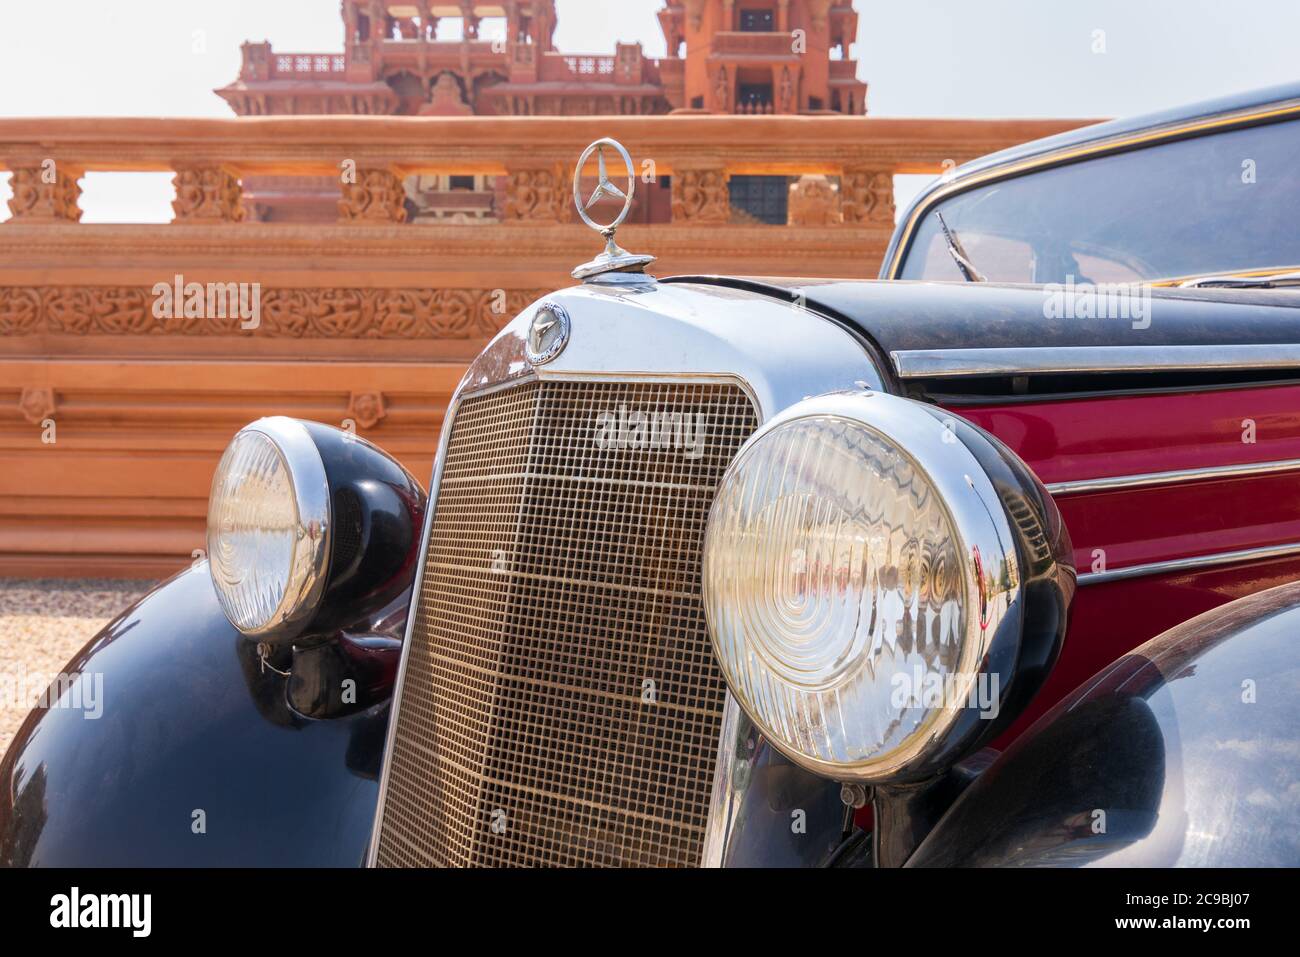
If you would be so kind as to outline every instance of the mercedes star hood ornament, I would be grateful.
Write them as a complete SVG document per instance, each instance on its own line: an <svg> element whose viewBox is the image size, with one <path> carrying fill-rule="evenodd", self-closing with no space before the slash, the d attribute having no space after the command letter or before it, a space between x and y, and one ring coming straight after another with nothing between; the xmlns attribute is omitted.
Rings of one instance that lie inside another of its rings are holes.
<svg viewBox="0 0 1300 957"><path fill-rule="evenodd" d="M631 210L635 189L636 178L632 161L628 151L618 142L610 138L603 138L591 144L583 153L574 171L574 199L580 218L591 228L599 232L606 240L606 249L593 260L574 269L571 275L576 279L586 279L607 273L641 273L647 265L655 260L654 256L629 253L618 246L615 239L616 231ZM623 161L627 174L627 185L625 191L609 179L605 151L608 147L616 150ZM594 220L588 211L605 198L622 200L623 206L616 218L608 224L602 224ZM585 202L580 192L584 168L594 152L598 157L598 185Z"/></svg>

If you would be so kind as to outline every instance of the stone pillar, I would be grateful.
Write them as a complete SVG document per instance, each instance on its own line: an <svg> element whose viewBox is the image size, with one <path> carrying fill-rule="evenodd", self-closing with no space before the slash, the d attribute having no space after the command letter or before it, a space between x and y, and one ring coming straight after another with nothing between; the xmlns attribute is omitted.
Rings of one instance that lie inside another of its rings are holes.
<svg viewBox="0 0 1300 957"><path fill-rule="evenodd" d="M241 59L240 80L266 81L271 78L272 49L270 43L264 42L259 43L245 42L241 46Z"/></svg>
<svg viewBox="0 0 1300 957"><path fill-rule="evenodd" d="M672 175L672 222L677 223L726 223L730 221L729 192L725 170L721 165L711 168L674 169Z"/></svg>
<svg viewBox="0 0 1300 957"><path fill-rule="evenodd" d="M406 222L407 212L404 203L406 197L402 177L391 167L358 166L355 171L355 182L342 181L341 186L341 197L338 203L339 222L345 224L389 225Z"/></svg>
<svg viewBox="0 0 1300 957"><path fill-rule="evenodd" d="M507 196L502 217L508 221L562 223L571 221L572 198L570 174L559 164L533 166L507 166Z"/></svg>
<svg viewBox="0 0 1300 957"><path fill-rule="evenodd" d="M174 214L173 223L191 224L204 223L228 223L244 221L247 212L242 203L242 189L237 170L224 165L205 166L173 163L175 198L172 203Z"/></svg>
<svg viewBox="0 0 1300 957"><path fill-rule="evenodd" d="M790 32L789 19L789 0L778 0L777 32L786 33Z"/></svg>
<svg viewBox="0 0 1300 957"><path fill-rule="evenodd" d="M697 31L701 28L706 0L685 0L687 14L691 29Z"/></svg>
<svg viewBox="0 0 1300 957"><path fill-rule="evenodd" d="M891 170L874 167L844 167L841 179L841 204L844 224L849 225L877 224L893 227L895 214L893 174Z"/></svg>
<svg viewBox="0 0 1300 957"><path fill-rule="evenodd" d="M461 11L463 23L463 41L467 42L478 38L479 17L475 14L475 5L473 0L460 0L459 4Z"/></svg>
<svg viewBox="0 0 1300 957"><path fill-rule="evenodd" d="M345 27L345 50L350 50L353 44L358 40L357 33L358 24L357 11L351 0L343 0L342 4Z"/></svg>
<svg viewBox="0 0 1300 957"><path fill-rule="evenodd" d="M422 0L417 7L419 23L417 36L418 44L418 73L427 83L428 71L427 63L428 51L428 23L430 15L430 4L426 0Z"/></svg>
<svg viewBox="0 0 1300 957"><path fill-rule="evenodd" d="M9 166L12 172L11 186L13 195L8 203L11 214L10 222L37 223L78 222L83 214L78 204L81 193L79 182L84 170L50 159L45 159L28 164L11 162Z"/></svg>
<svg viewBox="0 0 1300 957"><path fill-rule="evenodd" d="M388 29L388 19L386 6L382 0L371 0L369 11L369 42L372 53L372 59L376 64L380 61L383 40L387 39Z"/></svg>

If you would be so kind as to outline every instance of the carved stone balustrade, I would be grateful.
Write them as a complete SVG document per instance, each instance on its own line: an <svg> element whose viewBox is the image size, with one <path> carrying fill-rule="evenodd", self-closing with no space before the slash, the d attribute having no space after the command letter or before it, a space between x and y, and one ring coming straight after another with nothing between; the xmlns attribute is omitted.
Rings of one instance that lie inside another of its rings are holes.
<svg viewBox="0 0 1300 957"><path fill-rule="evenodd" d="M637 199L663 201L659 219L625 224L618 237L626 248L657 255L656 272L873 277L893 228L893 175L940 172L945 165L1081 125L1081 121L908 120L864 117L687 115L647 117L247 117L235 119L0 119L0 173L12 173L11 217L0 225L0 574L162 576L189 564L202 547L211 470L238 427L265 414L289 414L354 429L382 444L422 479L427 478L447 402L467 363L507 321L550 290L572 284L570 270L599 252L602 239L575 221L571 198L573 164L589 142L611 135L672 188L638 180ZM154 225L80 224L79 179L85 172L155 171L175 177L174 222ZM406 220L404 179L417 175L495 177L497 221L477 226ZM789 226L745 224L730 214L728 180L735 175L809 178L792 200ZM324 207L320 223L279 223L244 214L243 184L251 179L250 207L287 178L310 180ZM627 171L612 161L609 173L620 184Z"/></svg>
<svg viewBox="0 0 1300 957"><path fill-rule="evenodd" d="M828 226L843 222L839 193L826 176L818 175L804 175L790 187L788 214L790 226Z"/></svg>
<svg viewBox="0 0 1300 957"><path fill-rule="evenodd" d="M26 165L13 165L11 182L12 196L8 203L12 221L27 223L74 223L80 220L82 213L78 203L81 192L79 180L83 170L48 158L38 164Z"/></svg>
<svg viewBox="0 0 1300 957"><path fill-rule="evenodd" d="M407 212L404 206L405 195L402 176L390 167L358 167L346 171L340 176L342 195L338 203L340 223L353 223L386 225L406 222Z"/></svg>
<svg viewBox="0 0 1300 957"><path fill-rule="evenodd" d="M508 221L522 221L538 223L563 223L571 221L573 207L571 171L562 164L531 166L508 166L507 171L507 199L504 209L504 218Z"/></svg>
<svg viewBox="0 0 1300 957"><path fill-rule="evenodd" d="M226 165L209 165L205 166L176 163L173 184L176 196L172 204L176 222L193 223L211 223L240 222L247 216L242 203L242 191L237 171Z"/></svg>
<svg viewBox="0 0 1300 957"><path fill-rule="evenodd" d="M845 224L886 224L892 227L895 217L893 174L887 169L856 166L845 167L841 182L841 206Z"/></svg>

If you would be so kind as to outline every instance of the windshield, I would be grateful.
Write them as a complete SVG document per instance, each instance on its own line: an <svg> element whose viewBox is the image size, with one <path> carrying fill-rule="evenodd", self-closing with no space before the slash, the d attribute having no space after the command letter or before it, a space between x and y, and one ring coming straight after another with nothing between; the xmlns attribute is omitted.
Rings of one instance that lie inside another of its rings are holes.
<svg viewBox="0 0 1300 957"><path fill-rule="evenodd" d="M897 278L963 281L963 277L948 250L935 210L939 211L971 261L989 281L1053 283L1127 282L1300 265L1300 121L1287 121L1171 142L1015 177L964 192L929 209L919 226Z"/></svg>

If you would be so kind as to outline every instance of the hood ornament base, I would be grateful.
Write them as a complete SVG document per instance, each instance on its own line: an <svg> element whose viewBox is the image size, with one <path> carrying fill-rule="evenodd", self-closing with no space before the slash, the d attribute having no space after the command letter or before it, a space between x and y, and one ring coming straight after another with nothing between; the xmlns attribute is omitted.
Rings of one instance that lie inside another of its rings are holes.
<svg viewBox="0 0 1300 957"><path fill-rule="evenodd" d="M575 268L571 274L574 279L586 279L606 273L615 272L625 272L642 273L645 267L656 260L656 256L645 254L633 254L621 248L615 241L615 231L611 229L601 230L607 241L606 249L594 259Z"/></svg>
<svg viewBox="0 0 1300 957"><path fill-rule="evenodd" d="M608 138L604 138L593 143L584 151L574 171L574 199L580 218L591 228L599 232L606 240L606 249L592 260L577 267L571 272L572 278L584 280L610 273L640 274L656 257L651 255L629 253L618 245L615 238L617 229L631 210L635 190L636 178L630 154L618 141ZM606 197L623 199L623 208L615 219L606 225L592 219L587 210ZM606 147L614 148L623 160L628 176L626 192L609 180L604 151ZM593 152L597 154L599 170L598 186L584 203L581 194L581 182L583 169Z"/></svg>

